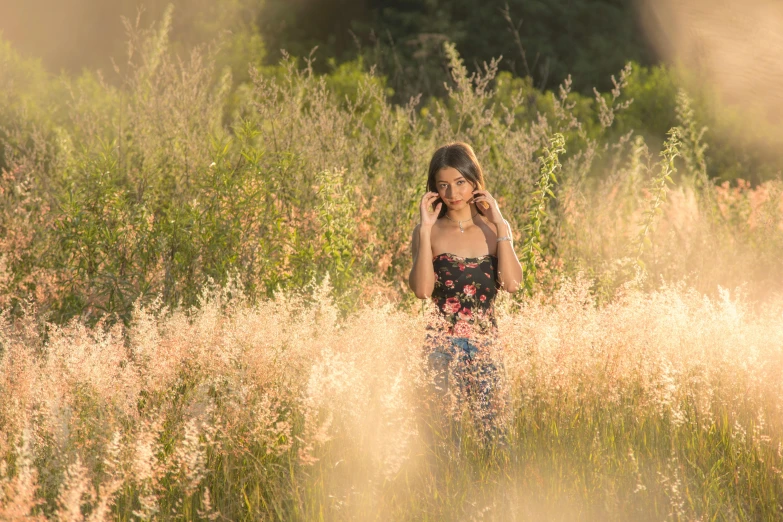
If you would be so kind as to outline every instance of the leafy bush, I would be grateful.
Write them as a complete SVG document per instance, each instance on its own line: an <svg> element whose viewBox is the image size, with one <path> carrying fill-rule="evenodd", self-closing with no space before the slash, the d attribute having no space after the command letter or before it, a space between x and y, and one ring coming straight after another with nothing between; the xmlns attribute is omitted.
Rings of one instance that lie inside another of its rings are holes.
<svg viewBox="0 0 783 522"><path fill-rule="evenodd" d="M236 276L252 298L329 279L345 311L380 294L398 303L414 301L403 282L410 265L408 246L430 154L441 144L459 139L472 144L486 171L490 190L497 197L520 245L529 239L524 231L533 225L541 257L527 256L528 287L556 288L562 276L589 274L599 295L609 298L624 282L635 280L633 242L652 194L645 191L654 173L645 136L633 134L632 127L644 121L647 129L665 129L672 77L665 69L642 70L638 80L631 65L613 78L614 90L591 98L571 92L569 78L556 93L538 91L528 82L497 71L497 60L470 74L453 44L443 46L451 77L446 98L393 105L385 79L365 70L362 62L344 63L323 77L290 56L275 67L250 69L251 83L235 85L228 70L218 70L216 49L202 47L181 60L169 50L170 10L156 28L129 27L129 61L120 70L122 82L117 87L88 72L77 78L48 78L36 64L20 60L7 45L3 46L5 98L1 230L2 305L19 314L30 298L56 322L80 315L95 320L106 314L126 321L137 298L147 303L160 294L167 306L198 304L199 289L210 281L221 284ZM780 247L777 241L753 241L741 265L730 261L735 246L750 241L736 215L721 213L717 201L730 189L719 189L708 180L711 145L698 122L699 103L674 99L674 123L684 128L682 158L668 204L655 206L662 213L655 231L642 232L650 246L639 259L647 269L646 285L689 277L703 291L713 292L717 284L748 283L749 292L770 292L768 270ZM535 197L541 154L558 132L565 137L561 174L544 209ZM769 182L756 188L744 188L732 197L762 200L766 231L781 225L781 215L766 198L775 196L777 183ZM646 121L656 113L660 123Z"/></svg>

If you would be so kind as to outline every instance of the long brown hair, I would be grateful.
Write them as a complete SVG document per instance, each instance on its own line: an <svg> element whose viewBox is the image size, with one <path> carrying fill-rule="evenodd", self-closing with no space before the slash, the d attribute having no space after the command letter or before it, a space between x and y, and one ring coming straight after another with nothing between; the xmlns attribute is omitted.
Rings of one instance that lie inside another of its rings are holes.
<svg viewBox="0 0 783 522"><path fill-rule="evenodd" d="M443 146L436 150L432 157L429 167L427 186L427 191L437 192L436 181L436 175L441 169L449 167L456 169L467 181L471 183L474 189L485 189L485 183L482 169L471 146L463 142L455 142ZM443 217L447 210L445 203L441 209L439 217Z"/></svg>

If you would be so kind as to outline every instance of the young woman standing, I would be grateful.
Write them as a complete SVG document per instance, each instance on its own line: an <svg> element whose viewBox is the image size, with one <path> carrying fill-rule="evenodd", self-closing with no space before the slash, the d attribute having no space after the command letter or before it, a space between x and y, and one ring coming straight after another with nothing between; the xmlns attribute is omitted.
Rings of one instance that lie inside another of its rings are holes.
<svg viewBox="0 0 783 522"><path fill-rule="evenodd" d="M460 403L469 405L485 430L491 429L496 410L497 391L499 379L492 352L497 333L493 302L499 289L514 292L518 289L523 276L521 265L513 248L512 235L509 224L503 217L497 202L486 189L482 169L471 147L467 144L458 142L441 147L434 154L430 163L427 184L428 191L420 202L421 223L414 228L412 242L413 266L409 278L410 287L419 299L433 299L441 319L429 327L428 343L430 351L428 361L434 376L434 388L443 394L448 393L455 395Z"/></svg>

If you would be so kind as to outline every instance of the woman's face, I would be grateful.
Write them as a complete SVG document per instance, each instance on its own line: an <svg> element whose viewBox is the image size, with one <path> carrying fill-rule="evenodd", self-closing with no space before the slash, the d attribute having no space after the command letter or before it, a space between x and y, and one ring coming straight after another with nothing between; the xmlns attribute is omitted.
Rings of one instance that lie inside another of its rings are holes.
<svg viewBox="0 0 783 522"><path fill-rule="evenodd" d="M436 189L440 197L449 210L458 210L463 208L472 201L474 188L473 186L459 171L452 167L445 167L436 173Z"/></svg>

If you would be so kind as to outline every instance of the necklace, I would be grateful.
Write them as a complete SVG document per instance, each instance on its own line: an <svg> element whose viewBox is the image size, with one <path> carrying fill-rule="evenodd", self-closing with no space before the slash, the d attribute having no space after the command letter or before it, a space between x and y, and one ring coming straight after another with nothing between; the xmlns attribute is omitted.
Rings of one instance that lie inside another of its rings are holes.
<svg viewBox="0 0 783 522"><path fill-rule="evenodd" d="M457 222L461 233L464 233L464 229L462 225L463 222L471 221L477 214L477 213L472 215L469 219L461 220L458 221L453 219L448 216L448 214L444 214L444 216L448 219L453 222Z"/></svg>

